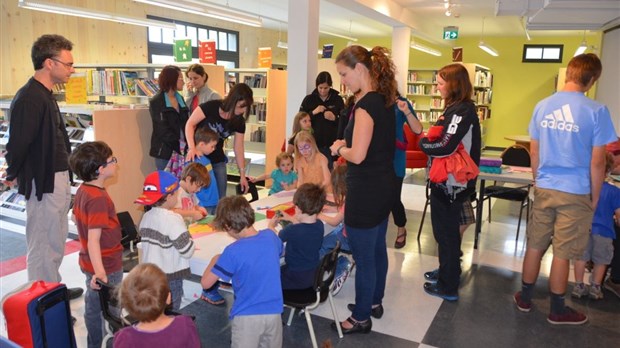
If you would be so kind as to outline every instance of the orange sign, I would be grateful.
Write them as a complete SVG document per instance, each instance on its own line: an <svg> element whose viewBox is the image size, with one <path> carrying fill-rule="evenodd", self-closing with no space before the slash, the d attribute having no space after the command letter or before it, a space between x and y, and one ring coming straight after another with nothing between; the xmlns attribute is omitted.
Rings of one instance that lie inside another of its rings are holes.
<svg viewBox="0 0 620 348"><path fill-rule="evenodd" d="M260 47L262 48L258 48L258 67L261 68L271 68L272 62L272 54L271 47Z"/></svg>

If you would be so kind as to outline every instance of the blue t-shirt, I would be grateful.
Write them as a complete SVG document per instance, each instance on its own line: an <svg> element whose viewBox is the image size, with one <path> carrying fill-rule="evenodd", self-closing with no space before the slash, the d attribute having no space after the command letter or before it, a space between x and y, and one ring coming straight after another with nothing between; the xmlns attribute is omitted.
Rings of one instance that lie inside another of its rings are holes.
<svg viewBox="0 0 620 348"><path fill-rule="evenodd" d="M242 238L227 246L212 269L213 273L225 281L232 281L235 298L229 317L231 319L238 315L253 315L280 314L283 310L283 301L280 277L280 257L283 247L282 242L271 229L260 230L256 236Z"/></svg>
<svg viewBox="0 0 620 348"><path fill-rule="evenodd" d="M319 252L323 242L324 226L322 221L318 220L314 223L305 223L291 224L284 228L279 234L280 239L286 243L285 256L285 261L288 269L292 271L305 271L315 269L320 263Z"/></svg>
<svg viewBox="0 0 620 348"><path fill-rule="evenodd" d="M207 168L210 178L211 182L209 186L204 187L196 193L196 197L198 198L200 206L204 207L208 207L217 206L219 199L219 193L217 187L216 179L211 162L207 157L203 155L196 158L194 161L203 165Z"/></svg>
<svg viewBox="0 0 620 348"><path fill-rule="evenodd" d="M271 188L268 194L271 195L284 190L281 184L283 182L289 185L296 181L298 177L294 171L290 171L288 174L284 174L280 169L274 169L271 174L271 178L273 179L273 183Z"/></svg>
<svg viewBox="0 0 620 348"><path fill-rule="evenodd" d="M590 170L592 147L601 146L617 140L610 114L606 106L590 99L580 92L558 92L553 95L539 102L536 106L529 127L529 132L532 139L539 141L539 164L537 169L536 186L541 188L552 189L573 194L587 194L591 193L590 180Z"/></svg>
<svg viewBox="0 0 620 348"><path fill-rule="evenodd" d="M615 239L616 237L615 233L613 216L616 210L620 208L620 188L606 182L602 186L599 200L594 214L592 228L592 234L596 234L606 238Z"/></svg>

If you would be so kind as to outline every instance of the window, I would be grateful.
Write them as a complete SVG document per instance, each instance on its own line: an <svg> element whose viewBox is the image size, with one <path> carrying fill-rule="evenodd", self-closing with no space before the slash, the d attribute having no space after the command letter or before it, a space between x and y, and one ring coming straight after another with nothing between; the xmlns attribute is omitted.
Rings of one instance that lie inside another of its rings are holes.
<svg viewBox="0 0 620 348"><path fill-rule="evenodd" d="M148 27L148 62L158 64L174 64L173 51L173 47L174 39L189 38L192 43L192 61L198 63L198 41L214 40L216 44L217 65L222 65L228 68L238 68L239 62L238 41L239 33L235 31L210 27L202 25L153 16L147 16L147 18L163 21L172 22L176 25L176 30Z"/></svg>
<svg viewBox="0 0 620 348"><path fill-rule="evenodd" d="M563 45L531 45L525 44L523 50L523 57L522 62L552 63L561 63L562 61Z"/></svg>

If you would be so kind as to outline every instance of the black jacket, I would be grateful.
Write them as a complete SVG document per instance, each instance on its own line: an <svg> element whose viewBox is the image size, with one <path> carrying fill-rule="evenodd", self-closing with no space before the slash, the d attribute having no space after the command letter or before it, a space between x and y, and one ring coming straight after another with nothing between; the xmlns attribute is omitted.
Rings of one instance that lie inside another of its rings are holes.
<svg viewBox="0 0 620 348"><path fill-rule="evenodd" d="M317 88L313 92L305 97L300 107L300 111L304 111L311 115L312 126L317 144L318 148L331 146L337 135L340 113L344 107L344 102L338 91L332 88L330 88L327 99L324 101L320 98ZM318 105L323 105L327 109L333 112L336 117L336 121L332 121L325 119L324 114L320 113L312 116L312 112Z"/></svg>
<svg viewBox="0 0 620 348"><path fill-rule="evenodd" d="M189 110L182 97L178 98L179 102L179 111L166 104L164 93L160 92L150 100L149 107L152 120L153 128L151 139L151 146L149 154L152 157L169 160L173 151L182 154L180 148L180 143L181 131L185 138L185 126L189 116Z"/></svg>
<svg viewBox="0 0 620 348"><path fill-rule="evenodd" d="M32 192L32 184L33 178L36 186L36 197L40 201L45 193L53 193L54 189L56 137L56 129L61 126L67 154L72 152L63 119L59 112L58 106L52 95L52 92L32 77L16 94L10 106L10 121L9 140L6 147L7 173L7 180L11 181L18 178L18 192L29 199Z"/></svg>

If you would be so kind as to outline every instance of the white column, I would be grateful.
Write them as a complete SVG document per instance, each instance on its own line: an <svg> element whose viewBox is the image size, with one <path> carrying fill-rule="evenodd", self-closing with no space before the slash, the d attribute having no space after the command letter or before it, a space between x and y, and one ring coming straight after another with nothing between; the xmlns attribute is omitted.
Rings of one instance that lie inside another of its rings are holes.
<svg viewBox="0 0 620 348"><path fill-rule="evenodd" d="M392 34L392 58L396 67L396 78L399 91L404 97L407 91L407 77L409 66L409 57L410 49L411 29L408 27L394 27Z"/></svg>
<svg viewBox="0 0 620 348"><path fill-rule="evenodd" d="M298 111L304 97L314 89L314 84L317 73L318 55L319 6L320 0L289 0L288 13L288 32L287 41L288 45L287 60L287 102L286 129L287 139L291 134L292 127L294 116Z"/></svg>

